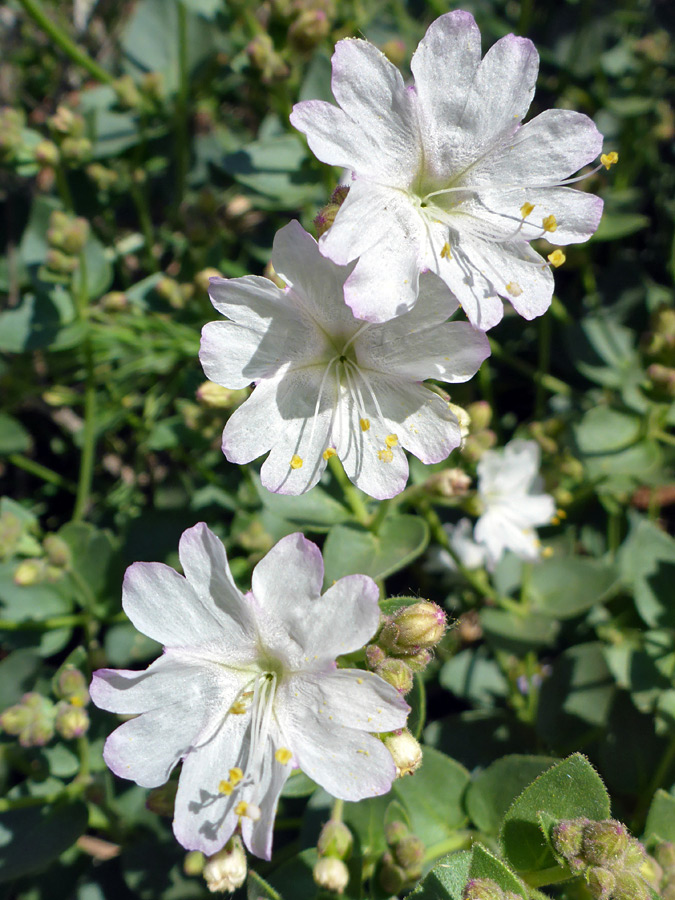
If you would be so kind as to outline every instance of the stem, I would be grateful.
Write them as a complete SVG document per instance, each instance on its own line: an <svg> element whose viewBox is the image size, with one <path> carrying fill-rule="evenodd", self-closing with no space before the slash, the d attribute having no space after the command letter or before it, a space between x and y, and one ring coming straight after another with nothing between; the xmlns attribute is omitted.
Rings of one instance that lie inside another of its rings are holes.
<svg viewBox="0 0 675 900"><path fill-rule="evenodd" d="M631 830L642 830L647 812L651 803L656 790L662 786L671 767L675 758L675 735L670 740L654 774L649 786L642 794L635 811L631 825Z"/></svg>
<svg viewBox="0 0 675 900"><path fill-rule="evenodd" d="M374 515L371 519L369 527L374 534L378 533L381 526L389 513L391 501L387 499L380 502Z"/></svg>
<svg viewBox="0 0 675 900"><path fill-rule="evenodd" d="M28 14L64 52L72 61L83 68L94 78L104 84L112 84L114 80L112 75L105 70L83 50L54 22L47 16L39 0L19 0L20 4Z"/></svg>
<svg viewBox="0 0 675 900"><path fill-rule="evenodd" d="M132 200L135 206L144 240L145 244L145 263L148 270L153 273L159 271L158 262L154 257L152 251L154 243L154 231L147 200L144 186L139 186L134 180L132 171L130 179L130 192Z"/></svg>
<svg viewBox="0 0 675 900"><path fill-rule="evenodd" d="M344 801L341 799L335 799L334 803L332 808L331 819L336 822L342 822L343 816Z"/></svg>
<svg viewBox="0 0 675 900"><path fill-rule="evenodd" d="M47 482L72 493L76 493L76 488L73 483L65 479L59 474L48 468L20 454L10 454L7 458L11 464Z"/></svg>
<svg viewBox="0 0 675 900"><path fill-rule="evenodd" d="M76 300L76 306L80 320L84 323L87 329L83 344L86 375L84 401L84 424L80 467L75 504L73 514L73 521L81 521L85 516L92 488L96 438L95 422L96 412L96 387L95 383L93 351L88 320L88 301L86 264L84 252L80 256L79 279L79 288Z"/></svg>
<svg viewBox="0 0 675 900"><path fill-rule="evenodd" d="M0 619L0 631L14 632L25 631L49 631L63 628L80 626L86 624L87 617L82 614L72 614L68 615L58 616L40 620L28 620L19 622L8 620Z"/></svg>
<svg viewBox="0 0 675 900"><path fill-rule="evenodd" d="M567 384L561 380L547 373L541 373L535 370L532 366L513 356L503 349L500 344L490 337L492 352L494 357L503 361L514 369L534 380L536 384L540 383L548 392L568 396L572 396L572 388Z"/></svg>
<svg viewBox="0 0 675 900"><path fill-rule="evenodd" d="M574 877L569 869L558 866L546 869L525 873L520 873L520 878L530 886L535 888L568 880Z"/></svg>
<svg viewBox="0 0 675 900"><path fill-rule="evenodd" d="M534 417L539 420L544 413L546 388L543 383L543 378L547 376L550 363L551 337L552 333L551 324L551 318L548 314L539 318L538 329L538 359Z"/></svg>
<svg viewBox="0 0 675 900"><path fill-rule="evenodd" d="M187 36L187 14L183 1L179 0L177 6L178 28L178 48L179 82L175 105L176 150L177 170L177 204L182 202L185 192L189 159L189 139L187 114L189 87L188 77Z"/></svg>
<svg viewBox="0 0 675 900"><path fill-rule="evenodd" d="M366 507L359 491L352 484L349 480L337 456L333 456L327 461L332 474L338 483L355 517L360 524L366 527L370 524L371 518Z"/></svg>

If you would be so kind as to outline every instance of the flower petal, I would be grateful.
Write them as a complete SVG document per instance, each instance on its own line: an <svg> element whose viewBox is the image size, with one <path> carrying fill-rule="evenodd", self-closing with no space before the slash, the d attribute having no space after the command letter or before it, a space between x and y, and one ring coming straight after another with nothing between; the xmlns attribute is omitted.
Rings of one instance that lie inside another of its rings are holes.
<svg viewBox="0 0 675 900"><path fill-rule="evenodd" d="M276 441L278 435L283 433L285 426L277 404L276 398L281 376L274 378L260 381L249 398L230 416L224 429L222 439L222 451L230 462L241 464L247 463L267 452Z"/></svg>
<svg viewBox="0 0 675 900"><path fill-rule="evenodd" d="M293 612L298 604L304 605L320 596L324 572L323 560L319 548L300 533L294 533L281 539L254 568L252 575L252 592L257 605L264 614L262 618L269 613L282 622L293 618Z"/></svg>
<svg viewBox="0 0 675 900"><path fill-rule="evenodd" d="M322 662L361 649L375 633L380 622L379 589L371 578L364 575L350 575L339 579L321 597L302 609L298 624L302 631L302 647L311 658L317 655Z"/></svg>
<svg viewBox="0 0 675 900"><path fill-rule="evenodd" d="M232 389L243 388L262 378L273 376L281 366L289 360L306 356L307 343L311 336L308 329L296 324L291 332L284 331L283 327L277 328L278 322L270 321L268 330L264 333L230 322L217 321L207 324L202 330L199 358L206 377L216 383ZM297 342L304 337L302 346Z"/></svg>

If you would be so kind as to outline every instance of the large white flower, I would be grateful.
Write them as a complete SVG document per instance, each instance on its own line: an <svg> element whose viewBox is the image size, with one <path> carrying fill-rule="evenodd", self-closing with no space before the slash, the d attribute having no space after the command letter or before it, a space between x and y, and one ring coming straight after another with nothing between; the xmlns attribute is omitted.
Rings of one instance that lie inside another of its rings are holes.
<svg viewBox="0 0 675 900"><path fill-rule="evenodd" d="M211 299L216 309L232 321L207 324L203 330L200 357L207 378L228 388L240 388L256 381L254 393L229 419L223 433L223 452L230 461L244 464L271 450L261 470L262 483L273 492L298 495L317 483L330 457L337 454L352 482L378 500L400 493L408 479L408 466L403 447L426 463L441 461L462 441L458 421L447 401L420 383L428 377L451 383L467 381L490 353L487 337L465 322L447 323L458 304L439 278L429 273L421 280L419 301L413 311L381 326L357 320L344 302L343 286L353 267L339 267L321 255L316 242L294 221L276 233L272 260L275 270L289 286L285 291L261 276L211 280Z"/></svg>
<svg viewBox="0 0 675 900"><path fill-rule="evenodd" d="M540 492L541 482L539 477L540 457L539 447L535 441L513 440L500 450L490 450L484 453L478 465L478 495L484 510L474 527L474 537L477 543L484 546L486 550L488 567L493 569L507 548L524 560L538 559L540 550L535 527L549 524L555 513L555 502L553 496Z"/></svg>
<svg viewBox="0 0 675 900"><path fill-rule="evenodd" d="M149 788L163 784L176 764L183 760L175 806L174 833L184 847L212 855L224 845L239 823L244 841L253 854L269 859L278 796L292 768L298 766L335 797L353 801L387 792L395 776L394 761L380 740L369 732L384 732L403 727L409 709L397 691L380 677L364 671L336 668L335 657L362 648L379 625L378 588L370 578L357 574L340 579L322 597L323 563L319 549L298 533L282 539L253 570L251 591L243 596L233 582L222 542L202 523L183 533L178 550L185 577L162 563L135 563L126 572L122 606L137 629L165 646L164 654L143 672L106 669L95 672L91 688L92 699L101 709L138 716L117 728L105 743L104 758L114 773Z"/></svg>
<svg viewBox="0 0 675 900"><path fill-rule="evenodd" d="M548 110L522 126L534 94L539 57L531 41L510 34L498 41L481 61L481 37L472 15L459 10L439 17L429 28L411 61L414 85L407 89L399 72L370 42L352 39L338 42L333 59L332 91L339 107L317 99L296 104L290 122L307 136L311 149L321 161L352 170L353 185L331 228L321 237L320 251L340 265L360 258L345 286L345 299L359 318L383 322L410 308L417 299L419 274L427 269L438 274L456 295L472 323L486 331L502 318L504 297L528 320L543 313L550 304L554 281L548 264L528 244L543 235L559 245L584 241L597 229L602 209L601 199L564 186L571 175L599 154L603 140L590 118L570 110Z"/></svg>

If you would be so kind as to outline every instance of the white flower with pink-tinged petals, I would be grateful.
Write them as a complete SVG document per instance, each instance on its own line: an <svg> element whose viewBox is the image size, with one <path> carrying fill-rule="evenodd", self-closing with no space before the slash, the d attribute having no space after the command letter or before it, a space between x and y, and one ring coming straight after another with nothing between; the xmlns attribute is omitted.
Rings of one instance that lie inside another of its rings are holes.
<svg viewBox="0 0 675 900"><path fill-rule="evenodd" d="M409 474L404 448L426 463L442 461L461 441L460 425L448 400L421 384L427 377L454 384L470 380L489 353L488 337L465 322L447 322L459 306L446 285L430 272L421 278L419 299L413 310L381 325L358 320L344 302L343 287L354 267L340 267L322 256L315 240L294 221L276 233L272 258L274 269L288 286L284 291L265 278L211 279L210 297L216 309L230 320L207 324L203 330L200 357L207 378L233 390L256 382L253 394L230 416L223 433L222 450L229 461L244 464L270 451L261 469L262 484L273 492L296 495L309 490L320 478L330 457L337 455L352 483L377 499L390 498L404 489Z"/></svg>
<svg viewBox="0 0 675 900"><path fill-rule="evenodd" d="M597 230L602 210L602 199L568 187L572 175L600 154L602 137L589 117L570 110L548 110L522 125L534 94L539 60L532 41L510 34L496 42L482 60L480 32L469 12L453 11L433 21L411 60L414 83L407 88L399 71L375 46L359 38L339 41L333 57L332 91L338 106L315 99L296 104L290 122L307 136L310 147L320 160L352 171L351 189L331 228L320 239L321 252L340 265L359 261L345 284L345 299L359 319L383 322L411 308L418 298L420 273L429 270L440 276L456 296L472 324L486 331L502 319L504 297L526 320L541 315L550 305L554 282L549 264L529 244L542 236L559 245L585 241ZM560 250L550 261L556 266L565 259Z"/></svg>
<svg viewBox="0 0 675 900"><path fill-rule="evenodd" d="M324 572L320 550L299 533L283 538L253 570L251 591L242 595L232 578L223 545L203 523L183 533L178 551L184 575L161 563L136 563L126 571L122 607L138 630L164 645L164 654L144 671L103 669L94 673L90 696L100 708L135 717L118 727L105 742L104 759L115 774L149 788L164 784L175 766L183 760L175 803L174 833L184 847L210 856L222 848L239 825L244 843L257 856L270 859L275 814L280 793L292 769L298 767L335 797L351 801L387 793L395 776L394 761L382 742L373 733L403 728L409 708L398 692L377 675L365 671L337 668L336 657L362 648L379 626L378 587L364 575L344 576L321 595Z"/></svg>

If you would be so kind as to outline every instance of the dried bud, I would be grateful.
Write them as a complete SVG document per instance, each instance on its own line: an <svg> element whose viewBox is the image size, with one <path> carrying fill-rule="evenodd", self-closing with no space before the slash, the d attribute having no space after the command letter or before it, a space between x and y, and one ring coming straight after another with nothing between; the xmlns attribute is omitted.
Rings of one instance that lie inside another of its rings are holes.
<svg viewBox="0 0 675 900"><path fill-rule="evenodd" d="M409 872L419 870L425 853L425 846L421 840L415 835L409 835L398 842L395 848L394 853L395 861L408 872L408 877L412 877Z"/></svg>
<svg viewBox="0 0 675 900"><path fill-rule="evenodd" d="M383 857L379 872L379 880L380 886L387 894L396 895L402 890L407 880L405 871L395 863L391 854L385 853Z"/></svg>
<svg viewBox="0 0 675 900"><path fill-rule="evenodd" d="M470 404L466 407L466 411L470 418L472 432L478 432L488 428L491 422L493 413L488 401L478 401Z"/></svg>
<svg viewBox="0 0 675 900"><path fill-rule="evenodd" d="M319 238L331 227L340 208L346 198L349 191L349 187L344 185L338 185L334 190L327 205L322 208L314 219L314 224Z"/></svg>
<svg viewBox="0 0 675 900"><path fill-rule="evenodd" d="M86 711L82 706L69 703L66 701L61 701L56 708L56 718L55 723L56 729L63 738L70 740L83 736L87 731L89 727L89 717Z"/></svg>
<svg viewBox="0 0 675 900"><path fill-rule="evenodd" d="M318 852L320 856L328 856L344 860L349 858L353 844L353 838L350 830L343 822L334 820L329 820L323 827L319 836L317 847Z"/></svg>
<svg viewBox="0 0 675 900"><path fill-rule="evenodd" d="M614 819L600 822L590 822L583 830L581 857L591 865L602 866L615 863L623 859L629 843L629 835L624 825Z"/></svg>
<svg viewBox="0 0 675 900"><path fill-rule="evenodd" d="M60 153L56 144L48 140L43 140L35 146L34 153L34 157L37 164L41 167L54 167L59 163L60 157Z"/></svg>
<svg viewBox="0 0 675 900"><path fill-rule="evenodd" d="M444 635L447 625L446 615L438 605L430 601L421 601L410 606L399 609L384 627L381 636L381 643L392 652L399 654L415 654L424 649L432 649L437 645Z"/></svg>
<svg viewBox="0 0 675 900"><path fill-rule="evenodd" d="M349 883L349 872L347 867L342 860L332 857L325 856L318 859L313 869L313 874L314 882L320 887L333 893L342 894Z"/></svg>
<svg viewBox="0 0 675 900"><path fill-rule="evenodd" d="M589 892L595 900L610 900L615 884L614 874L610 870L599 867L592 867L587 870L585 876Z"/></svg>
<svg viewBox="0 0 675 900"><path fill-rule="evenodd" d="M500 886L495 882L490 879L484 878L474 878L467 883L462 894L462 900L503 900L503 892Z"/></svg>
<svg viewBox="0 0 675 900"><path fill-rule="evenodd" d="M208 858L204 865L202 873L210 892L232 892L243 885L246 879L247 871L247 863L244 848L238 835L234 835L227 843L223 849Z"/></svg>
<svg viewBox="0 0 675 900"><path fill-rule="evenodd" d="M376 674L393 686L403 695L407 694L413 687L414 679L413 673L410 667L402 659L386 658L375 670Z"/></svg>
<svg viewBox="0 0 675 900"><path fill-rule="evenodd" d="M70 548L66 542L55 534L51 534L46 536L43 542L43 546L50 564L63 568L68 568L71 562L71 553Z"/></svg>
<svg viewBox="0 0 675 900"><path fill-rule="evenodd" d="M82 673L74 667L69 665L63 668L58 674L55 686L55 693L61 699L66 700L75 705L82 707L87 705L89 701L89 696L86 679Z"/></svg>
<svg viewBox="0 0 675 900"><path fill-rule="evenodd" d="M330 22L324 10L318 9L307 9L302 11L288 29L288 41L291 47L302 52L311 50L330 33Z"/></svg>
<svg viewBox="0 0 675 900"><path fill-rule="evenodd" d="M560 821L553 829L551 835L552 844L555 852L568 861L575 858L579 857L581 852L584 830L586 826L591 822L587 819L582 818L578 819Z"/></svg>
<svg viewBox="0 0 675 900"><path fill-rule="evenodd" d="M397 778L412 774L422 765L422 749L420 745L408 729L405 728L396 732L389 733L383 737L383 742L391 754L395 764Z"/></svg>

